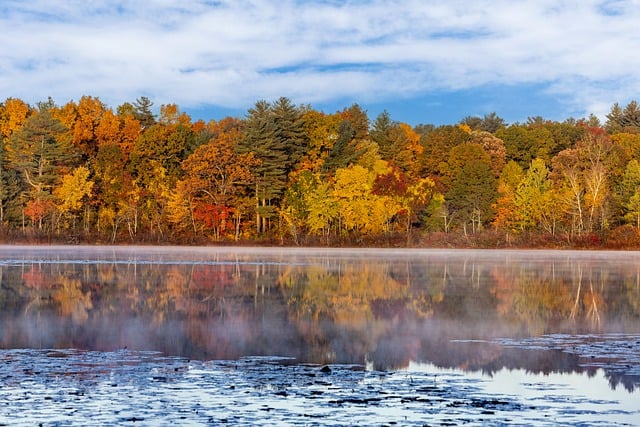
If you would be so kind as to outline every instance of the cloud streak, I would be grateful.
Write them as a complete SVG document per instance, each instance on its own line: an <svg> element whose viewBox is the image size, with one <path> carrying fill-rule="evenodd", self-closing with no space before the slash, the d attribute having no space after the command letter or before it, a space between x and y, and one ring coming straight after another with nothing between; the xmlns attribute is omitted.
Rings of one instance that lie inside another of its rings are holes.
<svg viewBox="0 0 640 427"><path fill-rule="evenodd" d="M257 99L289 96L297 103L324 103L346 98L374 102L421 97L435 91L462 90L490 85L541 85L570 110L601 113L615 101L634 98L640 89L640 57L636 54L640 45L640 2L636 0L605 1L589 0L458 1L422 0L394 1L372 0L334 1L198 0L130 2L126 1L37 0L31 1L5 0L0 7L0 97L16 96L33 103L50 95L60 103L86 94L98 96L112 106L145 94L159 103L175 102L184 107L215 105L232 108L245 108Z"/></svg>

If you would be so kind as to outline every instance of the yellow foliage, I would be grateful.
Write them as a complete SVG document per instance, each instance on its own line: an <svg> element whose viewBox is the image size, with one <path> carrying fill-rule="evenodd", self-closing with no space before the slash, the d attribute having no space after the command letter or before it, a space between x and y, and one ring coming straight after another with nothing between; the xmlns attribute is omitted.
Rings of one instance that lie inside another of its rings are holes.
<svg viewBox="0 0 640 427"><path fill-rule="evenodd" d="M85 166L80 166L74 170L71 174L64 175L60 185L54 189L54 194L59 202L58 208L64 213L74 211L78 211L82 206L84 197L90 197L94 183L89 180L89 171Z"/></svg>
<svg viewBox="0 0 640 427"><path fill-rule="evenodd" d="M458 127L466 133L469 134L473 133L472 132L472 130L469 125L465 124L459 124Z"/></svg>

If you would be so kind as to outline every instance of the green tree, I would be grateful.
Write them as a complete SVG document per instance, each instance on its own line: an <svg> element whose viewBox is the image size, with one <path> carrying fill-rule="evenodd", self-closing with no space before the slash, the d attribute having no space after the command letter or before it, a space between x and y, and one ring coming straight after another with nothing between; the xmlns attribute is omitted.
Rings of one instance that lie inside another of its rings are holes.
<svg viewBox="0 0 640 427"><path fill-rule="evenodd" d="M452 149L447 163L445 176L448 188L445 194L448 211L455 217L466 233L470 222L473 233L484 226L493 216L494 212L493 208L497 197L496 187L497 180L491 167L491 161L489 156L479 144L471 143L465 143L457 146Z"/></svg>
<svg viewBox="0 0 640 427"><path fill-rule="evenodd" d="M392 120L389 112L385 110L377 116L373 123L370 134L371 139L378 145L380 154L383 160L391 160L392 154L391 155L393 140L392 142L391 133L398 124Z"/></svg>
<svg viewBox="0 0 640 427"><path fill-rule="evenodd" d="M489 165L480 160L473 160L463 167L461 173L456 176L451 188L447 193L446 197L449 202L450 209L459 217L462 224L466 232L466 226L470 221L474 232L480 229L492 218L494 213L493 206L497 198L496 191L496 179Z"/></svg>
<svg viewBox="0 0 640 427"><path fill-rule="evenodd" d="M19 177L16 171L9 168L8 165L5 140L0 137L0 227L4 227L5 221L7 218L7 208L11 201L15 200L20 191Z"/></svg>
<svg viewBox="0 0 640 427"><path fill-rule="evenodd" d="M499 129L505 126L505 122L503 118L499 117L496 112L492 112L488 114L485 114L482 118L478 116L468 116L462 119L460 123L469 126L472 131L484 131L493 134Z"/></svg>
<svg viewBox="0 0 640 427"><path fill-rule="evenodd" d="M631 201L638 191L640 187L640 161L635 159L628 162L621 180L615 185L613 197L615 201L616 210L620 212L617 214L627 222L636 223L634 214L637 200L635 199Z"/></svg>
<svg viewBox="0 0 640 427"><path fill-rule="evenodd" d="M328 175L332 175L339 169L345 168L350 166L356 164L366 151L356 138L356 131L349 120L343 120L338 127L338 131L337 138L326 158L323 164L322 171Z"/></svg>
<svg viewBox="0 0 640 427"><path fill-rule="evenodd" d="M609 134L622 133L633 133L635 134L640 132L640 106L635 100L631 100L623 109L618 103L614 103L610 111L606 116L605 129Z"/></svg>
<svg viewBox="0 0 640 427"><path fill-rule="evenodd" d="M286 187L289 162L287 150L280 139L276 137L276 127L270 104L262 100L257 102L253 108L249 109L245 122L245 137L240 146L240 150L246 153L253 152L256 158L261 162L254 170L255 178L255 185L254 194L256 202L256 232L265 233L269 228L269 221L275 217L277 205Z"/></svg>
<svg viewBox="0 0 640 427"><path fill-rule="evenodd" d="M25 190L30 190L27 199L35 202L35 206L45 207L45 202L49 202L53 199L51 192L64 174L69 171L77 157L77 153L68 138L67 130L58 120L54 119L49 111L43 111L30 116L25 122L23 127L12 135L7 144L7 156L9 167L17 171L23 180ZM44 215L37 218L38 227L42 228Z"/></svg>
<svg viewBox="0 0 640 427"><path fill-rule="evenodd" d="M143 128L149 127L155 124L156 122L155 116L152 111L153 102L149 98L145 96L141 96L140 98L137 98L133 104L124 104L120 110L119 108L119 113L122 112L123 114L132 113L135 119L139 121Z"/></svg>
<svg viewBox="0 0 640 427"><path fill-rule="evenodd" d="M496 132L496 137L500 138L504 143L506 151L506 161L513 160L519 163L523 168L527 168L536 157L540 157L547 161L550 160L551 147L555 146L553 136L549 130L544 126L544 122L534 120L528 125L516 124L500 129Z"/></svg>
<svg viewBox="0 0 640 427"><path fill-rule="evenodd" d="M286 155L285 174L287 175L294 170L295 167L309 149L309 139L305 132L304 109L297 107L286 97L281 97L272 104L271 109L275 129L274 136L278 146L281 146L283 151Z"/></svg>

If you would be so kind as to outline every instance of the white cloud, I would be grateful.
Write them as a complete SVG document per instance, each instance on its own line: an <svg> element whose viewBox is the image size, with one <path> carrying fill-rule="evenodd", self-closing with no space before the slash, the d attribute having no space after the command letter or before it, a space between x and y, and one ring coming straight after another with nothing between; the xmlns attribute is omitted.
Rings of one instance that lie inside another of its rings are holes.
<svg viewBox="0 0 640 427"><path fill-rule="evenodd" d="M128 2L123 0L33 0L4 0L0 10L0 98L15 96L33 103L50 95L60 102L86 94L97 96L113 106L145 94L159 103L175 102L182 106L214 104L230 107L245 107L257 99L286 95L303 104L341 99L383 100L451 89L462 89L491 84L544 84L572 109L609 107L613 101L637 97L639 87L640 4L638 0L603 1L595 0L462 1L458 0L356 0L347 2L287 0L197 0Z"/></svg>

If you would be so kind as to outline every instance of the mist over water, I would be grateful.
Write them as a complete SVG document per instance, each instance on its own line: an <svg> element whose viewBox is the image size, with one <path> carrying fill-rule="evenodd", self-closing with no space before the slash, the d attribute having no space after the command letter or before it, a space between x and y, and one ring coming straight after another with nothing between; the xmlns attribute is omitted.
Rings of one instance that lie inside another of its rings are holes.
<svg viewBox="0 0 640 427"><path fill-rule="evenodd" d="M640 253L628 252L413 250L257 248L61 247L11 247L0 247L0 349L73 349L110 352L122 349L160 352L166 356L179 356L196 360L233 360L248 356L278 356L295 358L296 363L335 364L362 364L381 371L405 369L415 363L494 375L506 369L540 373L579 373L593 376L602 369L610 385L635 393L640 382Z"/></svg>

